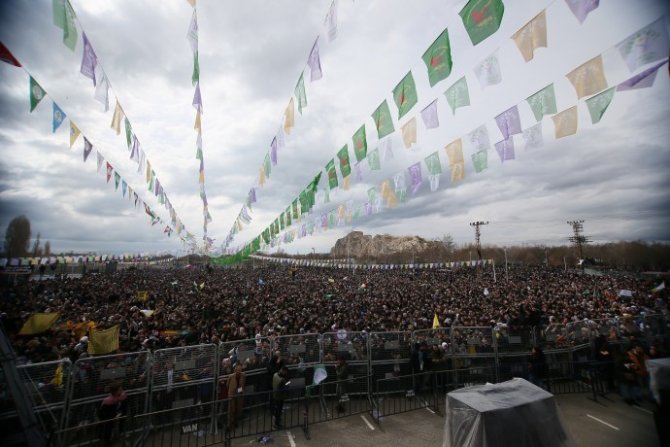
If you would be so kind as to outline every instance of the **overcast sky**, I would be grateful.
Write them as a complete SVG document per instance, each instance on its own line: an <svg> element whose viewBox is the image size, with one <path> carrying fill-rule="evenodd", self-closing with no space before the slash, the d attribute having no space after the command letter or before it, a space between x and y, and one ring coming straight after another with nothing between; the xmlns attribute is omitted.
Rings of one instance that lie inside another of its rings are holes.
<svg viewBox="0 0 670 447"><path fill-rule="evenodd" d="M246 1L198 0L200 83L204 108L202 131L207 195L212 219L208 233L218 247L226 238L251 186L258 189L250 225L237 235L231 246L247 243L278 216L345 143L353 162L352 134L365 123L370 151L379 145L371 114L385 98L388 102L396 131L391 135L393 160L382 158L380 171L371 172L366 161L361 164L363 181L352 181L351 189L331 191L329 204L317 203L315 216L348 202L358 206L366 201L368 189L438 150L443 170L438 191L430 192L425 163L422 189L402 206L280 246L288 252L326 251L351 228L372 234L419 235L430 239L450 233L458 244L473 241L472 220L491 221L482 231L482 244L563 244L572 231L565 221L584 218L585 233L597 242L623 240L670 241L670 145L670 84L667 65L661 68L651 88L617 92L600 123L592 124L584 98L579 99L565 74L601 53L608 85L612 87L654 64L647 64L631 73L614 45L662 16L668 29L668 2L660 0L606 0L580 24L563 0L507 0L500 30L474 47L458 14L466 1L339 0L337 38L329 43L324 21L332 0ZM100 254L184 252L185 247L175 234L168 238L161 225L151 226L147 215L105 181L105 172L96 173L96 151L100 151L126 181L168 223L170 217L146 188L146 182L129 156L123 132L118 137L110 126L116 98L120 101L145 152L186 229L202 239L202 205L199 196L194 120L191 49L186 36L193 9L186 0L70 1L77 15L78 41L73 53L62 42L62 31L53 24L51 0L30 2L13 0L0 5L0 38L49 95L30 113L28 74L20 68L0 63L0 229L4 232L11 218L24 213L43 240L50 240L53 252L94 251ZM492 145L502 139L494 116L517 104L523 129L537 123L524 99L553 81L559 111L578 106L578 132L556 141L552 118L542 119L544 146L526 151L521 135L514 135L516 159L502 163ZM483 124L487 126L491 144L487 171L475 174L466 144L465 180L451 184L444 146ZM278 162L264 188L258 188L258 170L281 124L285 109L301 71L305 70L307 105L278 155ZM453 60L452 75L430 88L422 54L444 29L448 28ZM96 100L91 80L80 74L83 27L111 84L109 112ZM534 59L526 63L510 36L546 7L549 47L536 49ZM418 104L399 121L391 90L411 69L418 91ZM81 136L70 151L68 119L52 134L52 100L56 102L93 144L93 155L84 163ZM503 82L482 88L474 72L475 65L497 50ZM471 105L451 112L443 92L464 75L468 82ZM305 62L318 35L323 78L311 83ZM403 148L400 126L416 115L419 141L410 150ZM419 112L436 98L440 127L426 130Z"/></svg>

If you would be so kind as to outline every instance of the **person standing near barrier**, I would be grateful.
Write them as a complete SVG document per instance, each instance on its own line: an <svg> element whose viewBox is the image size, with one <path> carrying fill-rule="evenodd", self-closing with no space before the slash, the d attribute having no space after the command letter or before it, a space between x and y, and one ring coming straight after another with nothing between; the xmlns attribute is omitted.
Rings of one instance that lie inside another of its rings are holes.
<svg viewBox="0 0 670 447"><path fill-rule="evenodd" d="M245 374L242 370L242 364L238 362L234 367L234 372L228 377L228 396L229 400L228 405L228 430L234 431L237 426L237 423L242 411L244 402L244 398L243 396L246 378Z"/></svg>
<svg viewBox="0 0 670 447"><path fill-rule="evenodd" d="M529 363L529 381L534 384L544 389L548 389L547 385L544 383L547 375L547 366L545 354L539 346L533 346Z"/></svg>
<svg viewBox="0 0 670 447"><path fill-rule="evenodd" d="M349 371L347 363L345 357L340 357L336 367L337 393L338 402L337 409L338 413L342 413L345 411L343 403L348 400L347 391L347 381L349 377Z"/></svg>
<svg viewBox="0 0 670 447"><path fill-rule="evenodd" d="M101 422L106 421L100 425L100 437L104 444L109 444L112 442L112 434L114 426L114 422L113 419L124 416L126 410L127 396L120 383L115 383L109 386L109 394L102 402L100 407L98 410L98 417Z"/></svg>
<svg viewBox="0 0 670 447"><path fill-rule="evenodd" d="M287 396L286 389L288 383L289 372L286 366L282 365L279 371L275 372L272 379L272 399L274 422L274 428L282 430L283 426L281 422L281 418L284 402Z"/></svg>

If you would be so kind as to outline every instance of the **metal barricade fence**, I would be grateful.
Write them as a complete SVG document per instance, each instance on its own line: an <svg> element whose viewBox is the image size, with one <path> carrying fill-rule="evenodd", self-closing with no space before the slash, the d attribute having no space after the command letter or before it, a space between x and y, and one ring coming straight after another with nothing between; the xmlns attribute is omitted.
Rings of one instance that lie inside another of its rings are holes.
<svg viewBox="0 0 670 447"><path fill-rule="evenodd" d="M72 365L69 359L17 366L17 372L26 392L25 396L29 399L34 414L41 429L45 434L49 435L62 426L65 415L65 404L69 391ZM19 434L21 426L13 400L10 398L0 411L0 431L5 439L9 439L11 435ZM2 386L4 394L9 397L9 390Z"/></svg>
<svg viewBox="0 0 670 447"><path fill-rule="evenodd" d="M370 354L370 374L372 383L384 378L391 379L412 374L412 364L411 362L414 338L412 332L401 331L396 332L373 332L369 334L368 343ZM407 384L408 388L411 389L411 384Z"/></svg>
<svg viewBox="0 0 670 447"><path fill-rule="evenodd" d="M81 358L76 361L73 368L71 394L65 420L64 427L74 426L94 420L102 400L108 395L110 386L115 383L121 384L127 395L127 404L128 412L134 414L141 414L148 411L149 397L149 388L151 369L150 354L147 350L140 352Z"/></svg>
<svg viewBox="0 0 670 447"><path fill-rule="evenodd" d="M524 352L528 353L537 342L535 338L535 332L532 327L512 328L502 325L498 325L493 328L494 336L496 340L497 349L498 353L519 352Z"/></svg>
<svg viewBox="0 0 670 447"><path fill-rule="evenodd" d="M151 378L151 391L149 411L158 411L188 407L198 404L205 404L216 399L217 355L217 346L212 344L180 347L157 350L153 354L153 368ZM166 420L154 420L153 425L165 424Z"/></svg>

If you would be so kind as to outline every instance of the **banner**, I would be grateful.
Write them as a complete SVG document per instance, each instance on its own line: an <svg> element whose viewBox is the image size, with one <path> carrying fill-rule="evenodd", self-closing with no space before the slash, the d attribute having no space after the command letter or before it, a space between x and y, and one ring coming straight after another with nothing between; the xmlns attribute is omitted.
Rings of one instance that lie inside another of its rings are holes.
<svg viewBox="0 0 670 447"><path fill-rule="evenodd" d="M384 100L373 113L372 115L378 134L378 138L381 139L390 133L394 132L394 128L388 105L386 100Z"/></svg>
<svg viewBox="0 0 670 447"><path fill-rule="evenodd" d="M476 45L493 34L499 29L504 13L504 5L502 0L470 0L462 9L459 14L473 45Z"/></svg>
<svg viewBox="0 0 670 447"><path fill-rule="evenodd" d="M112 353L119 350L119 340L120 326L116 325L108 329L101 330L95 329L91 330L88 346L88 353L92 355L102 355Z"/></svg>
<svg viewBox="0 0 670 447"><path fill-rule="evenodd" d="M448 102L452 110L452 114L455 114L455 110L460 107L469 106L470 102L469 94L466 77L464 76L457 81L445 91L445 95Z"/></svg>
<svg viewBox="0 0 670 447"><path fill-rule="evenodd" d="M445 29L430 46L423 55L422 58L428 70L429 82L431 88L440 81L447 78L451 72L452 66L452 62L448 32L445 27Z"/></svg>
<svg viewBox="0 0 670 447"><path fill-rule="evenodd" d="M19 335L35 335L49 330L57 321L60 315L59 313L32 313L23 325L18 334Z"/></svg>
<svg viewBox="0 0 670 447"><path fill-rule="evenodd" d="M411 71L409 71L393 90L393 97L399 111L398 119L402 118L417 102L418 100L415 84Z"/></svg>
<svg viewBox="0 0 670 447"><path fill-rule="evenodd" d="M526 63L527 62L533 59L535 49L542 47L547 47L547 34L546 13L545 9L536 16L514 34L512 38L520 51Z"/></svg>

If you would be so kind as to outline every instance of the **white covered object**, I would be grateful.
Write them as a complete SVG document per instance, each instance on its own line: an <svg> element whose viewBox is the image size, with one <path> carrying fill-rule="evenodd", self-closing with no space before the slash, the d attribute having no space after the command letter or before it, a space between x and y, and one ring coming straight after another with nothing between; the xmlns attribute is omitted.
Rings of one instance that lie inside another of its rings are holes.
<svg viewBox="0 0 670 447"><path fill-rule="evenodd" d="M554 447L575 445L561 419L559 410L552 394L523 379L517 378L498 384L490 384L458 389L447 394L446 405L446 416L443 440L443 447L490 447L497 446L532 447Z"/></svg>

